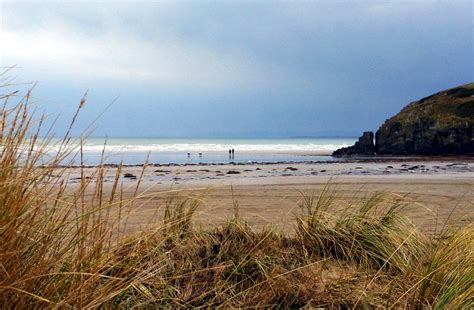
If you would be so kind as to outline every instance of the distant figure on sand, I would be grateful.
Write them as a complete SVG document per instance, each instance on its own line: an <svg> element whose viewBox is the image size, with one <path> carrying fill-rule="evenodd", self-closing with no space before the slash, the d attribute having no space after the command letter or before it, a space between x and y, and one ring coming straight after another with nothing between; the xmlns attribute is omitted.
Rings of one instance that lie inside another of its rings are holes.
<svg viewBox="0 0 474 310"><path fill-rule="evenodd" d="M187 157L190 157L191 154L189 153L187 153Z"/></svg>
<svg viewBox="0 0 474 310"><path fill-rule="evenodd" d="M202 153L199 153L199 157L202 157Z"/></svg>
<svg viewBox="0 0 474 310"><path fill-rule="evenodd" d="M231 159L232 155L231 156L232 152L230 148L229 151L229 159Z"/></svg>
<svg viewBox="0 0 474 310"><path fill-rule="evenodd" d="M234 149L231 150L232 158L234 158Z"/></svg>

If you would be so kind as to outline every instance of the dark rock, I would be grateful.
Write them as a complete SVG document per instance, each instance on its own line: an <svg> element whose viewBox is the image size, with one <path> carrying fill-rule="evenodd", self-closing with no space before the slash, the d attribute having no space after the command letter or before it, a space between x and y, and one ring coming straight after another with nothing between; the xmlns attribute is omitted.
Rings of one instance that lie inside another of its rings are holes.
<svg viewBox="0 0 474 310"><path fill-rule="evenodd" d="M338 149L331 155L335 157L354 156L373 156L375 153L374 136L373 132L369 131L364 133L355 144L354 146Z"/></svg>
<svg viewBox="0 0 474 310"><path fill-rule="evenodd" d="M74 177L76 178L72 178L72 180L80 180L83 178L79 177ZM84 178L85 180L89 180L92 178L88 176L85 176Z"/></svg>
<svg viewBox="0 0 474 310"><path fill-rule="evenodd" d="M238 171L230 170L225 174L229 174L227 175L232 174L240 174L240 172Z"/></svg>
<svg viewBox="0 0 474 310"><path fill-rule="evenodd" d="M125 173L124 176L126 178L136 179L137 178L134 174L130 173Z"/></svg>

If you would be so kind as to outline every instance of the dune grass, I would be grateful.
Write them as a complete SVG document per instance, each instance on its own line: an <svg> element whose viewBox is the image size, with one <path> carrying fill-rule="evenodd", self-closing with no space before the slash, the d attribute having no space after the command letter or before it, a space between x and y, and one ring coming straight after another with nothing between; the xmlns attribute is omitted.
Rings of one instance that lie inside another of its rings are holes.
<svg viewBox="0 0 474 310"><path fill-rule="evenodd" d="M389 201L382 195L376 195L363 202L352 202L339 207L329 186L318 196L303 197L302 212L295 217L295 234L285 235L273 229L255 230L239 217L238 206L234 205L234 215L223 225L210 229L194 227L192 219L194 213L205 200L205 193L200 197L179 197L168 204L159 222L138 233L128 235L124 233L127 217L134 205L134 198L123 200L120 181L121 169L119 164L114 182L106 192L104 185L105 165L98 165L92 176L82 172L79 184L69 184L65 164L72 154L80 160L81 152L67 132L58 151L51 157L44 156L50 149L50 138L40 138L42 118L36 119L29 109L29 93L21 98L13 94L2 96L5 102L1 111L0 148L0 308L180 307L302 307L307 306L331 308L345 307L470 308L474 307L474 228L472 224L458 228L448 227L438 236L424 235L400 213L404 201ZM84 99L79 102L78 113L85 103ZM136 198L140 195L137 184Z"/></svg>
<svg viewBox="0 0 474 310"><path fill-rule="evenodd" d="M412 263L425 250L426 242L423 235L419 233L417 229L408 219L401 216L400 211L403 207L403 202L399 200L390 201L388 206L380 207L384 202L384 196L377 193L359 205L349 204L338 212L333 209L335 195L330 191L329 184L321 193L320 198L308 197L303 200L303 216L297 217L296 233L307 249L323 256L333 257L337 259L356 261L365 266L370 266L403 273L412 267Z"/></svg>

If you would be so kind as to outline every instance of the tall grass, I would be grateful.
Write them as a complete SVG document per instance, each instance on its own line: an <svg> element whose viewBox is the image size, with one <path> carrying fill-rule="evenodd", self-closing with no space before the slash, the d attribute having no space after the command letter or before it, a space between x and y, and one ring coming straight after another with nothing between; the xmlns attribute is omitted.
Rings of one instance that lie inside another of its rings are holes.
<svg viewBox="0 0 474 310"><path fill-rule="evenodd" d="M205 200L205 196L176 198L167 204L160 222L136 234L124 234L127 217L140 194L138 178L134 197L124 200L121 188L122 165L117 168L114 180L108 187L104 183L106 168L101 163L90 176L81 168L79 184L69 184L67 161L72 155L81 160L81 150L69 133L86 101L82 99L58 151L51 158L51 138L40 138L44 118L35 119L29 109L30 92L22 98L10 93L1 97L5 101L1 111L0 148L0 308L60 307L80 308L103 307L264 307L386 307L473 308L473 250L474 230L472 224L455 231L446 230L441 237L423 235L401 213L403 202L388 200L379 194L358 205L354 203L342 206L328 187L320 196L303 196L302 213L296 217L295 235L284 235L270 228L256 231L240 217L237 204L233 205L235 215L224 224L211 230L193 227L193 214Z"/></svg>
<svg viewBox="0 0 474 310"><path fill-rule="evenodd" d="M406 218L401 215L400 210L404 207L400 200L390 201L388 207L382 208L385 196L376 194L358 205L350 204L340 210L335 210L334 193L331 194L329 184L322 192L319 198L311 197L305 197L301 206L304 213L296 218L296 232L302 243L309 251L314 251L319 255L360 262L364 265L376 268L384 268L400 272L404 272L411 267L413 260L417 259L425 250L426 242L415 226Z"/></svg>
<svg viewBox="0 0 474 310"><path fill-rule="evenodd" d="M444 233L429 251L429 258L421 276L422 280L418 292L418 297L422 303L426 303L437 309L472 309L474 306L474 226L472 223L465 227L458 228L453 231L448 231Z"/></svg>
<svg viewBox="0 0 474 310"><path fill-rule="evenodd" d="M93 177L100 181L93 184L82 172L81 184L74 188L69 184L65 169L59 167L74 150L70 136L65 136L58 152L53 156L46 156L50 148L50 138L40 139L43 119L36 123L29 112L30 92L13 105L8 104L12 97L7 95L1 112L0 153L0 283L0 302L7 306L49 305L56 304L85 306L97 304L108 291L98 285L106 276L100 271L103 267L102 263L111 244L111 227L107 225L109 213L107 211L114 203L114 191L108 193L111 199L107 200L102 190L103 167L99 166ZM86 192L92 186L92 199L87 197ZM78 106L78 112L85 103L82 99ZM99 286L99 290L91 289Z"/></svg>

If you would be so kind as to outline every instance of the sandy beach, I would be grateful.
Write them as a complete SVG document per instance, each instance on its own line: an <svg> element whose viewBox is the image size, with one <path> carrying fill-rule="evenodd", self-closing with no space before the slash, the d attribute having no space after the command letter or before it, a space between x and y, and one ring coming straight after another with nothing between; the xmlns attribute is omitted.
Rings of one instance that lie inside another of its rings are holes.
<svg viewBox="0 0 474 310"><path fill-rule="evenodd" d="M423 230L433 232L442 228L447 219L454 222L471 222L474 218L474 159L468 158L456 159L446 158L433 160L408 159L364 160L338 162L304 163L292 163L206 164L176 165L151 165L145 168L139 190L144 192L138 200L134 201L127 230L132 231L139 231L152 221L160 220L157 217L172 197L200 196L204 201L198 211L195 220L198 225L211 226L220 224L226 219L232 217L234 202L239 205L239 214L256 228L270 226L290 233L294 224L293 215L298 212L303 195L313 195L318 196L327 184L331 184L331 193L342 206L365 199L377 193L385 193L386 200L402 199L406 206L403 212ZM121 175L124 197L131 196L135 190L143 168L139 166L125 166ZM105 182L106 187L114 182L117 167L106 167ZM79 183L80 168L69 168L69 183ZM95 168L89 167L84 169L85 175L92 175Z"/></svg>

